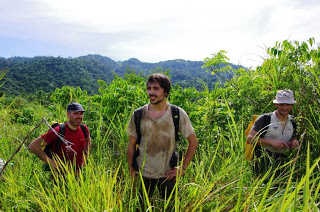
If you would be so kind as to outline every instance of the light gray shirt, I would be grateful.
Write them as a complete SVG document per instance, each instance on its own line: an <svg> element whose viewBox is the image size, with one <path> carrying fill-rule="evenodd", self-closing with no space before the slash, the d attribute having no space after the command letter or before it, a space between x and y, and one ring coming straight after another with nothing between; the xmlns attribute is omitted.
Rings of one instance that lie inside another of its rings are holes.
<svg viewBox="0 0 320 212"><path fill-rule="evenodd" d="M294 128L292 122L292 117L293 116L289 115L284 128L283 130L282 125L283 122L280 122L277 117L275 111L271 113L271 119L270 124L264 138L271 139L275 139L284 141L285 143L289 143L294 131ZM276 149L273 147L268 145L263 147L272 152L280 153L284 153L286 150L286 148Z"/></svg>

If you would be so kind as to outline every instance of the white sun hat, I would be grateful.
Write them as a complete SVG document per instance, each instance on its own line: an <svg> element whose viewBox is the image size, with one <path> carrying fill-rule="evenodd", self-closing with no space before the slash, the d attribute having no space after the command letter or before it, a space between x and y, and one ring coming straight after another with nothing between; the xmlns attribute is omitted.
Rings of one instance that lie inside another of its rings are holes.
<svg viewBox="0 0 320 212"><path fill-rule="evenodd" d="M272 103L279 104L293 104L297 102L294 100L294 96L292 91L290 90L280 90L277 92L276 99L272 101L274 102Z"/></svg>

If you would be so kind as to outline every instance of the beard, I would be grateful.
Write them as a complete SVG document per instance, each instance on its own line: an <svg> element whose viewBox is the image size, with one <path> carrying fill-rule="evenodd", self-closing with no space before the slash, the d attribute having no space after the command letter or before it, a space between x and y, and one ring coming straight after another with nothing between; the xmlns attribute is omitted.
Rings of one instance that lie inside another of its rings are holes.
<svg viewBox="0 0 320 212"><path fill-rule="evenodd" d="M69 120L72 125L76 126L80 126L81 122L82 124L82 119L73 119L71 120L72 119Z"/></svg>
<svg viewBox="0 0 320 212"><path fill-rule="evenodd" d="M154 102L153 103L151 99L150 102L150 103L154 105L156 105L160 103L164 100L164 97L161 98L161 99ZM153 96L156 97L158 97L154 95L150 95L149 98Z"/></svg>

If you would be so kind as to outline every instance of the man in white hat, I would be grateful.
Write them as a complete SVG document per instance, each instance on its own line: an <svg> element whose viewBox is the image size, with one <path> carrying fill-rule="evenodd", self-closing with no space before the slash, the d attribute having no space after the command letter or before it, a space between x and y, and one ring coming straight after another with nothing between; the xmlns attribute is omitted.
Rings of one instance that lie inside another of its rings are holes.
<svg viewBox="0 0 320 212"><path fill-rule="evenodd" d="M247 138L247 143L256 144L254 154L256 158L255 169L256 173L259 174L266 168L269 168L269 158L261 157L264 152L266 156L269 156L275 160L281 162L288 157L284 154L288 149L295 149L299 147L299 143L297 139L295 134L296 128L296 124L293 118L289 113L290 113L295 103L293 92L290 90L279 90L277 93L276 98L273 102L277 110L273 112L266 114L261 115L255 122Z"/></svg>

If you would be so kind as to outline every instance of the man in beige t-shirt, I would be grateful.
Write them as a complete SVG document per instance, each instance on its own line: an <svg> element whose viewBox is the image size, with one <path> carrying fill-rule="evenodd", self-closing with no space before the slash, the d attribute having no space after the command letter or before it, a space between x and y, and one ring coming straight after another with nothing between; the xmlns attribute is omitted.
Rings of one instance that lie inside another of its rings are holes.
<svg viewBox="0 0 320 212"><path fill-rule="evenodd" d="M167 97L169 94L171 87L170 79L165 74L152 74L147 81L147 91L150 101L151 102L142 107L142 116L140 124L141 138L141 142L139 146L140 155L136 159L136 164L140 167L138 171L133 168L133 158L135 151L137 137L136 127L134 119L134 114L132 114L127 130L129 137L129 141L127 158L129 167L130 176L134 178L137 172L141 171L149 197L152 195L156 185L157 186L163 198L167 198L170 194L175 184L175 176L179 174L183 175L195 153L198 143L195 133L188 116L182 108L178 107L179 113L179 131L181 135L189 141L189 144L181 166L173 167L170 166L170 160L175 150L176 141L175 134L175 127L173 121L171 106L167 101Z"/></svg>

